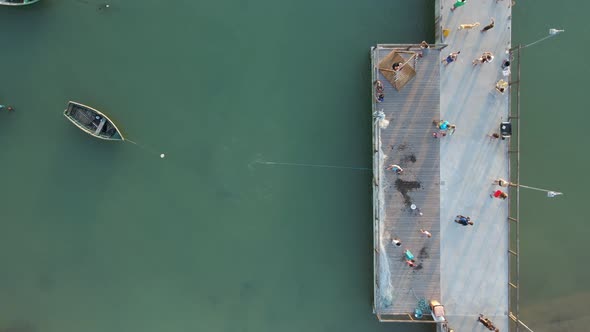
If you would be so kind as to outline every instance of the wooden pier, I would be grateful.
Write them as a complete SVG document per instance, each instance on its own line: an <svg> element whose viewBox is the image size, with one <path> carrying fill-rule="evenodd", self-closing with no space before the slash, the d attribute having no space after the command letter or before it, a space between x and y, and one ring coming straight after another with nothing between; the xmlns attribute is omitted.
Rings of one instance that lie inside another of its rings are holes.
<svg viewBox="0 0 590 332"><path fill-rule="evenodd" d="M419 45L380 44L371 49L371 57L373 81L380 80L384 87L384 101L377 102L377 93L373 85L374 209L374 311L380 321L434 322L424 304L434 299L444 305L446 322L439 325L440 331L485 331L484 326L476 320L483 313L502 331L508 331L513 314L509 307L510 283L510 240L509 201L490 197L491 192L499 188L491 183L498 178L510 179L510 139L491 139L488 135L499 131L500 123L510 118L510 87L502 94L494 88L500 79L511 80L502 73L501 64L507 59L510 46L510 1L470 2L451 13L450 8L455 1L441 0L437 13L437 43L423 56L408 62L416 74L400 88L394 78L385 76L379 65L387 57L393 58L393 51L408 58L402 51L421 52ZM453 135L433 137L438 131L432 122L446 120L457 126ZM471 62L485 51L494 53L494 61L474 66ZM461 226L453 221L458 214L472 217L475 226ZM450 53L461 51L456 61L445 66L440 61ZM415 256L416 266L409 267L404 254L406 247ZM480 26L470 30L457 30L459 24L480 22ZM399 175L385 168L395 163L405 170ZM494 17L494 28L484 32L479 31ZM419 232L423 228L433 234L430 239ZM398 247L391 242L398 237L403 244ZM444 29L450 29L448 37L442 38ZM517 192L503 188L511 196Z"/></svg>
<svg viewBox="0 0 590 332"><path fill-rule="evenodd" d="M377 235L376 242L376 266L377 276L375 292L375 309L383 320L385 316L413 312L418 302L416 297L429 299L440 298L440 204L440 153L439 142L432 138L433 120L439 119L440 89L440 69L439 50L432 49L430 53L410 64L415 68L417 76L398 92L376 68L373 72L375 80L380 80L384 86L384 101L374 105L375 163L375 210ZM373 63L378 63L392 53L408 49L406 45L378 45L372 52ZM417 267L410 268L404 258L406 248L416 257ZM405 170L399 175L385 168L393 163L399 165ZM420 233L420 229L428 230L434 236L430 239ZM392 244L394 237L403 241L400 247ZM411 49L421 51L415 44ZM386 127L382 121L389 121Z"/></svg>

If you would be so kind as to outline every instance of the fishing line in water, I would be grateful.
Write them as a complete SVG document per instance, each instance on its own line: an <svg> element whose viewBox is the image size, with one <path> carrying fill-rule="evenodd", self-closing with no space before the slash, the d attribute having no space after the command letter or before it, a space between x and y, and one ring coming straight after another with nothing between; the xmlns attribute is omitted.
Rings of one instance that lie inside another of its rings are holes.
<svg viewBox="0 0 590 332"><path fill-rule="evenodd" d="M142 149L143 149L149 152L150 153L157 155L158 153L158 152L146 146L140 144L131 140L127 139L124 140L135 145ZM164 153L160 153L160 158L165 158L165 154Z"/></svg>
<svg viewBox="0 0 590 332"><path fill-rule="evenodd" d="M275 162L273 161L257 161L255 162L259 164L270 165L292 166L303 167L328 168L358 170L367 171L371 170L370 168L356 167L343 166L331 165L311 164L297 163Z"/></svg>

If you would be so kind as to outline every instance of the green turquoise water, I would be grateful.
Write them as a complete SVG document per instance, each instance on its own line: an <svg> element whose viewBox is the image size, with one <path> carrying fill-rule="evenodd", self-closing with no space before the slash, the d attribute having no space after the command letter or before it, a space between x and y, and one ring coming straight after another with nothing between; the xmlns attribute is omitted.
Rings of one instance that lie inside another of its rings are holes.
<svg viewBox="0 0 590 332"><path fill-rule="evenodd" d="M588 265L586 245L590 229L586 210L590 178L585 174L589 162L587 125L590 120L586 104L587 86L586 79L590 73L590 67L582 58L589 46L579 42L586 40L589 29L584 15L590 11L590 3L582 2L559 6L554 1L542 0L530 4L520 0L513 10L514 23L513 44L529 44L546 35L549 28L566 29L564 33L522 50L522 79L521 122L522 130L521 153L521 184L565 192L564 196L551 199L546 197L544 193L523 189L521 197L521 316L534 331L586 331L590 322L590 315L583 309L590 299L590 269Z"/></svg>
<svg viewBox="0 0 590 332"><path fill-rule="evenodd" d="M201 1L111 0L109 9L99 9L104 0L44 0L27 8L0 8L0 37L3 42L1 103L15 105L15 113L0 112L0 131L2 171L0 253L0 332L126 331L432 331L431 326L378 324L371 312L372 286L372 240L370 172L359 170L264 164L271 162L370 167L369 47L379 42L413 42L433 39L433 5L425 0L407 2L374 0L345 3L337 1ZM567 33L525 50L523 57L523 110L522 183L565 191L567 196L548 201L538 192L523 193L521 286L523 319L533 321L545 317L537 307L565 298L568 306L581 309L589 288L583 241L588 228L582 207L588 180L582 174L588 155L584 152L586 113L582 103L585 84L581 81L590 68L570 58L571 48L587 29L581 15L589 4L552 9L548 0L515 6L515 40L532 41L554 25L567 29ZM104 111L140 146L102 142L85 134L66 121L62 113L69 99L85 103Z"/></svg>

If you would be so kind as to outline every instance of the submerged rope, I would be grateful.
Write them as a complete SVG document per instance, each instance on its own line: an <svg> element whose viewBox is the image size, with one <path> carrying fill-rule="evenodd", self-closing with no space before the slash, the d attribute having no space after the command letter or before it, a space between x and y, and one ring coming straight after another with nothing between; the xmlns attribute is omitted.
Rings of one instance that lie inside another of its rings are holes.
<svg viewBox="0 0 590 332"><path fill-rule="evenodd" d="M327 168L346 169L359 170L366 171L371 170L370 168L358 167L341 166L331 165L311 164L299 163L275 162L271 161L257 161L255 162L259 164L272 165L294 166L302 167L306 167Z"/></svg>
<svg viewBox="0 0 590 332"><path fill-rule="evenodd" d="M143 149L152 154L158 155L157 154L159 153L154 150L148 147L133 141L128 139L125 139L124 142L128 142L133 144L137 146L142 149ZM164 158L166 154L162 153L160 154L160 158Z"/></svg>

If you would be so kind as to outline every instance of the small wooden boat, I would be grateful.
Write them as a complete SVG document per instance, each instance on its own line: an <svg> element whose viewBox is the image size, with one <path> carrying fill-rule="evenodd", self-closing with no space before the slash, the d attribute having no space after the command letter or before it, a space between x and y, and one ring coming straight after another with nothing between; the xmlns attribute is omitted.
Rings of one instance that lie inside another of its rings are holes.
<svg viewBox="0 0 590 332"><path fill-rule="evenodd" d="M32 4L37 2L41 0L0 0L0 5L15 6L20 6Z"/></svg>
<svg viewBox="0 0 590 332"><path fill-rule="evenodd" d="M67 108L64 112L65 117L67 118L79 128L89 134L95 137L106 140L116 140L125 141L124 137L114 123L105 115L99 111L91 107L76 102L70 101Z"/></svg>

